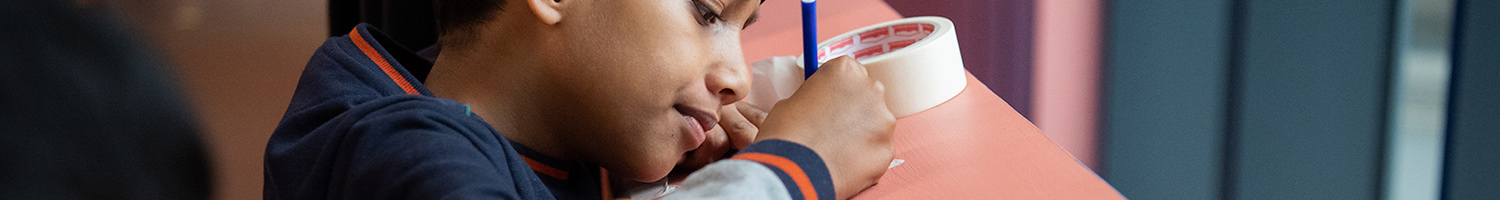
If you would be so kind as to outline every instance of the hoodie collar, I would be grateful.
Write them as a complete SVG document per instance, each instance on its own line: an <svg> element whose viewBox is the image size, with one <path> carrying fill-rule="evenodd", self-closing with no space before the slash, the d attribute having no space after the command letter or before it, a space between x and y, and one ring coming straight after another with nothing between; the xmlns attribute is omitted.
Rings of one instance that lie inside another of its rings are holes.
<svg viewBox="0 0 1500 200"><path fill-rule="evenodd" d="M350 41L356 48L347 48L348 54L354 56L358 60L370 62L379 67L382 72L389 78L389 82L399 87L405 94L433 96L421 83L432 68L432 63L422 58L412 51L402 46L371 25L362 23L349 32L348 37Z"/></svg>

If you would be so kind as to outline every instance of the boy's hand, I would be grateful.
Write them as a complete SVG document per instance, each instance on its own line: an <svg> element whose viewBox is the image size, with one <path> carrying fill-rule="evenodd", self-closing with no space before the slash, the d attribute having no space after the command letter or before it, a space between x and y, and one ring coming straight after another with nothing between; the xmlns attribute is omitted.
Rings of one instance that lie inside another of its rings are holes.
<svg viewBox="0 0 1500 200"><path fill-rule="evenodd" d="M679 176L675 177L669 176L669 178L683 178L688 173L680 173L694 171L716 161L730 157L732 150L743 149L756 138L760 125L767 115L765 111L748 103L742 102L737 102L731 105L722 106L718 111L721 118L716 126L706 133L706 140L700 147L692 152L688 159L674 169Z"/></svg>
<svg viewBox="0 0 1500 200"><path fill-rule="evenodd" d="M880 82L870 78L864 66L846 55L827 62L790 97L777 103L762 124L756 140L779 139L793 142L807 146L818 154L828 166L838 199L846 199L874 184L884 173L892 160L892 141L895 118L888 108L884 99L884 87Z"/></svg>
<svg viewBox="0 0 1500 200"><path fill-rule="evenodd" d="M730 143L732 149L742 149L749 145L756 137L759 131L759 127L767 117L768 113L760 108L745 102L737 102L732 105L727 105L720 108L720 115L722 118L718 124L718 128L722 130Z"/></svg>

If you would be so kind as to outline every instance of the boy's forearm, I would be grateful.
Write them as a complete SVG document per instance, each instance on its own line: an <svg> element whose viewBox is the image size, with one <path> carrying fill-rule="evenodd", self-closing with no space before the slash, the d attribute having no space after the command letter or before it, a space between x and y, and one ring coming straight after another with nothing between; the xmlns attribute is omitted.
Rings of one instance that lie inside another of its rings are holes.
<svg viewBox="0 0 1500 200"><path fill-rule="evenodd" d="M663 199L835 199L833 183L827 167L816 153L807 147L791 142L779 140L766 140L752 144L730 159L714 163L694 173L687 178L678 190Z"/></svg>
<svg viewBox="0 0 1500 200"><path fill-rule="evenodd" d="M680 187L660 199L789 199L793 199L785 185L775 172L759 163L753 161L739 160L725 160L711 164L689 176Z"/></svg>

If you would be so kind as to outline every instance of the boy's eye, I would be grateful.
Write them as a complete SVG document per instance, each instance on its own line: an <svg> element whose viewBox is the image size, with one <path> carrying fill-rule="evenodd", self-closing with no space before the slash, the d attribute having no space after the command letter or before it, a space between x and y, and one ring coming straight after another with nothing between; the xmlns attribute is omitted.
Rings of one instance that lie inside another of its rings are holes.
<svg viewBox="0 0 1500 200"><path fill-rule="evenodd" d="M692 0L691 2L693 3L698 13L700 13L699 21L700 25L704 25L715 24L722 20L720 13L719 13L708 6L701 0Z"/></svg>

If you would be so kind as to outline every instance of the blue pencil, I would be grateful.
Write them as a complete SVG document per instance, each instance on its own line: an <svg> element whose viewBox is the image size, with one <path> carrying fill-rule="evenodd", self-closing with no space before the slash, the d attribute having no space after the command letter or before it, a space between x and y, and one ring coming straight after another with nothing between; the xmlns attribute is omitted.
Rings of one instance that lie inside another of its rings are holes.
<svg viewBox="0 0 1500 200"><path fill-rule="evenodd" d="M816 25L816 9L815 11L816 0L801 0L802 22L804 53L804 70L805 79L811 76L819 67L818 63L819 59L817 54L818 48Z"/></svg>

